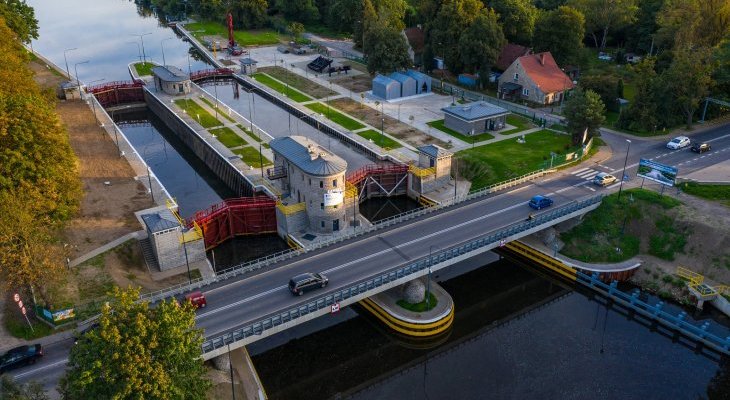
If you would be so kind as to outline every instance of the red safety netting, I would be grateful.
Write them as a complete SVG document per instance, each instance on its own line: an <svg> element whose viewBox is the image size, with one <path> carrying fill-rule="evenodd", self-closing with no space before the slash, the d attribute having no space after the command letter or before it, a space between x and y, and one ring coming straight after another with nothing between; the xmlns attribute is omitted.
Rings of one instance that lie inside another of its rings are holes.
<svg viewBox="0 0 730 400"><path fill-rule="evenodd" d="M195 221L202 229L206 250L214 247L226 240L238 235L268 233L277 232L276 215L275 209L276 205L275 200L264 196L229 199L197 213L187 221L188 226L192 226Z"/></svg>

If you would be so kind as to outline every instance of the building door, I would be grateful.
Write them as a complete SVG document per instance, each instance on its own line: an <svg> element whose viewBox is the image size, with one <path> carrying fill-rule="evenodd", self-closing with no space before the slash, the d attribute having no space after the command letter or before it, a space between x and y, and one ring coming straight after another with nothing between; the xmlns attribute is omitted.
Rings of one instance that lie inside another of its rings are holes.
<svg viewBox="0 0 730 400"><path fill-rule="evenodd" d="M333 219L333 231L339 231L339 219L335 219L334 221Z"/></svg>

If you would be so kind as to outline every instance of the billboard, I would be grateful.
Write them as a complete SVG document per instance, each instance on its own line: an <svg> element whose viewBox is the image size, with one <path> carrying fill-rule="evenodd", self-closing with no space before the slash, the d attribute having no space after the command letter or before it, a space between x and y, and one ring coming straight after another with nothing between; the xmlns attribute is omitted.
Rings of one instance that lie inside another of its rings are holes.
<svg viewBox="0 0 730 400"><path fill-rule="evenodd" d="M343 201L344 194L342 190L334 191L336 190L328 190L324 195L324 207L335 206L340 204L344 202Z"/></svg>
<svg viewBox="0 0 730 400"><path fill-rule="evenodd" d="M678 172L677 168L665 165L645 159L641 159L638 167L637 176L657 182L664 185L671 186L675 185L676 176Z"/></svg>

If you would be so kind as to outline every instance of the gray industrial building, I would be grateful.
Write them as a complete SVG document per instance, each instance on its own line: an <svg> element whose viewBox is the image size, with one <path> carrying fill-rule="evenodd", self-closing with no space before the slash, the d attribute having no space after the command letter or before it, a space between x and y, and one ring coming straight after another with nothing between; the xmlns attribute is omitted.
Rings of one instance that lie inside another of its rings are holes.
<svg viewBox="0 0 730 400"><path fill-rule="evenodd" d="M406 71L406 75L410 76L412 78L416 81L416 94L420 94L427 93L431 92L432 84L431 77L427 75L412 69Z"/></svg>
<svg viewBox="0 0 730 400"><path fill-rule="evenodd" d="M386 76L378 74L372 81L372 92L374 96L387 100L394 99L400 97L401 92L400 83L397 81Z"/></svg>
<svg viewBox="0 0 730 400"><path fill-rule="evenodd" d="M411 170L411 176L409 190L409 194L414 198L426 193L436 190L448 184L451 179L451 166L453 153L450 152L437 145L429 144L418 148L419 159L417 164L412 165Z"/></svg>
<svg viewBox="0 0 730 400"><path fill-rule="evenodd" d="M473 102L474 103L461 104L448 107L442 109L445 115L444 124L447 127L465 135L477 135L489 131L499 130L505 127L506 123L506 117L510 111L483 101Z"/></svg>
<svg viewBox="0 0 730 400"><path fill-rule="evenodd" d="M176 67L167 65L169 66L157 66L153 67L152 72L154 79L155 89L160 90L169 95L177 95L190 93L191 89L191 83L189 75Z"/></svg>
<svg viewBox="0 0 730 400"><path fill-rule="evenodd" d="M189 229L184 229L170 210L165 209L140 216L143 220L154 255L161 271L168 270L177 267L203 260L206 258L203 238L189 233ZM194 240L190 240L191 236ZM184 237L187 238L184 242Z"/></svg>
<svg viewBox="0 0 730 400"><path fill-rule="evenodd" d="M345 174L347 169L346 161L322 147L314 141L302 136L274 138L269 144L274 155L274 167L269 174L270 178L278 179L282 194L281 206L277 208L277 228L281 236L294 232L306 231L326 234L335 232L345 228L349 219L348 215L356 212L357 198L347 198Z"/></svg>
<svg viewBox="0 0 730 400"><path fill-rule="evenodd" d="M398 72L392 72L389 77L396 81L400 84L400 97L406 97L413 96L417 94L417 84L415 79L405 74Z"/></svg>

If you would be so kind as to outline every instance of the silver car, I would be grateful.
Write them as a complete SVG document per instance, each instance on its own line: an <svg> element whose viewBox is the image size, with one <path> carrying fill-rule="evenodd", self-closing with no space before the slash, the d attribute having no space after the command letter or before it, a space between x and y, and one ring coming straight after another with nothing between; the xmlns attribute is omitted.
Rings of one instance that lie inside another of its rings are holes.
<svg viewBox="0 0 730 400"><path fill-rule="evenodd" d="M612 175L607 173L601 172L596 175L593 179L593 183L597 185L605 187L616 182L617 178Z"/></svg>

